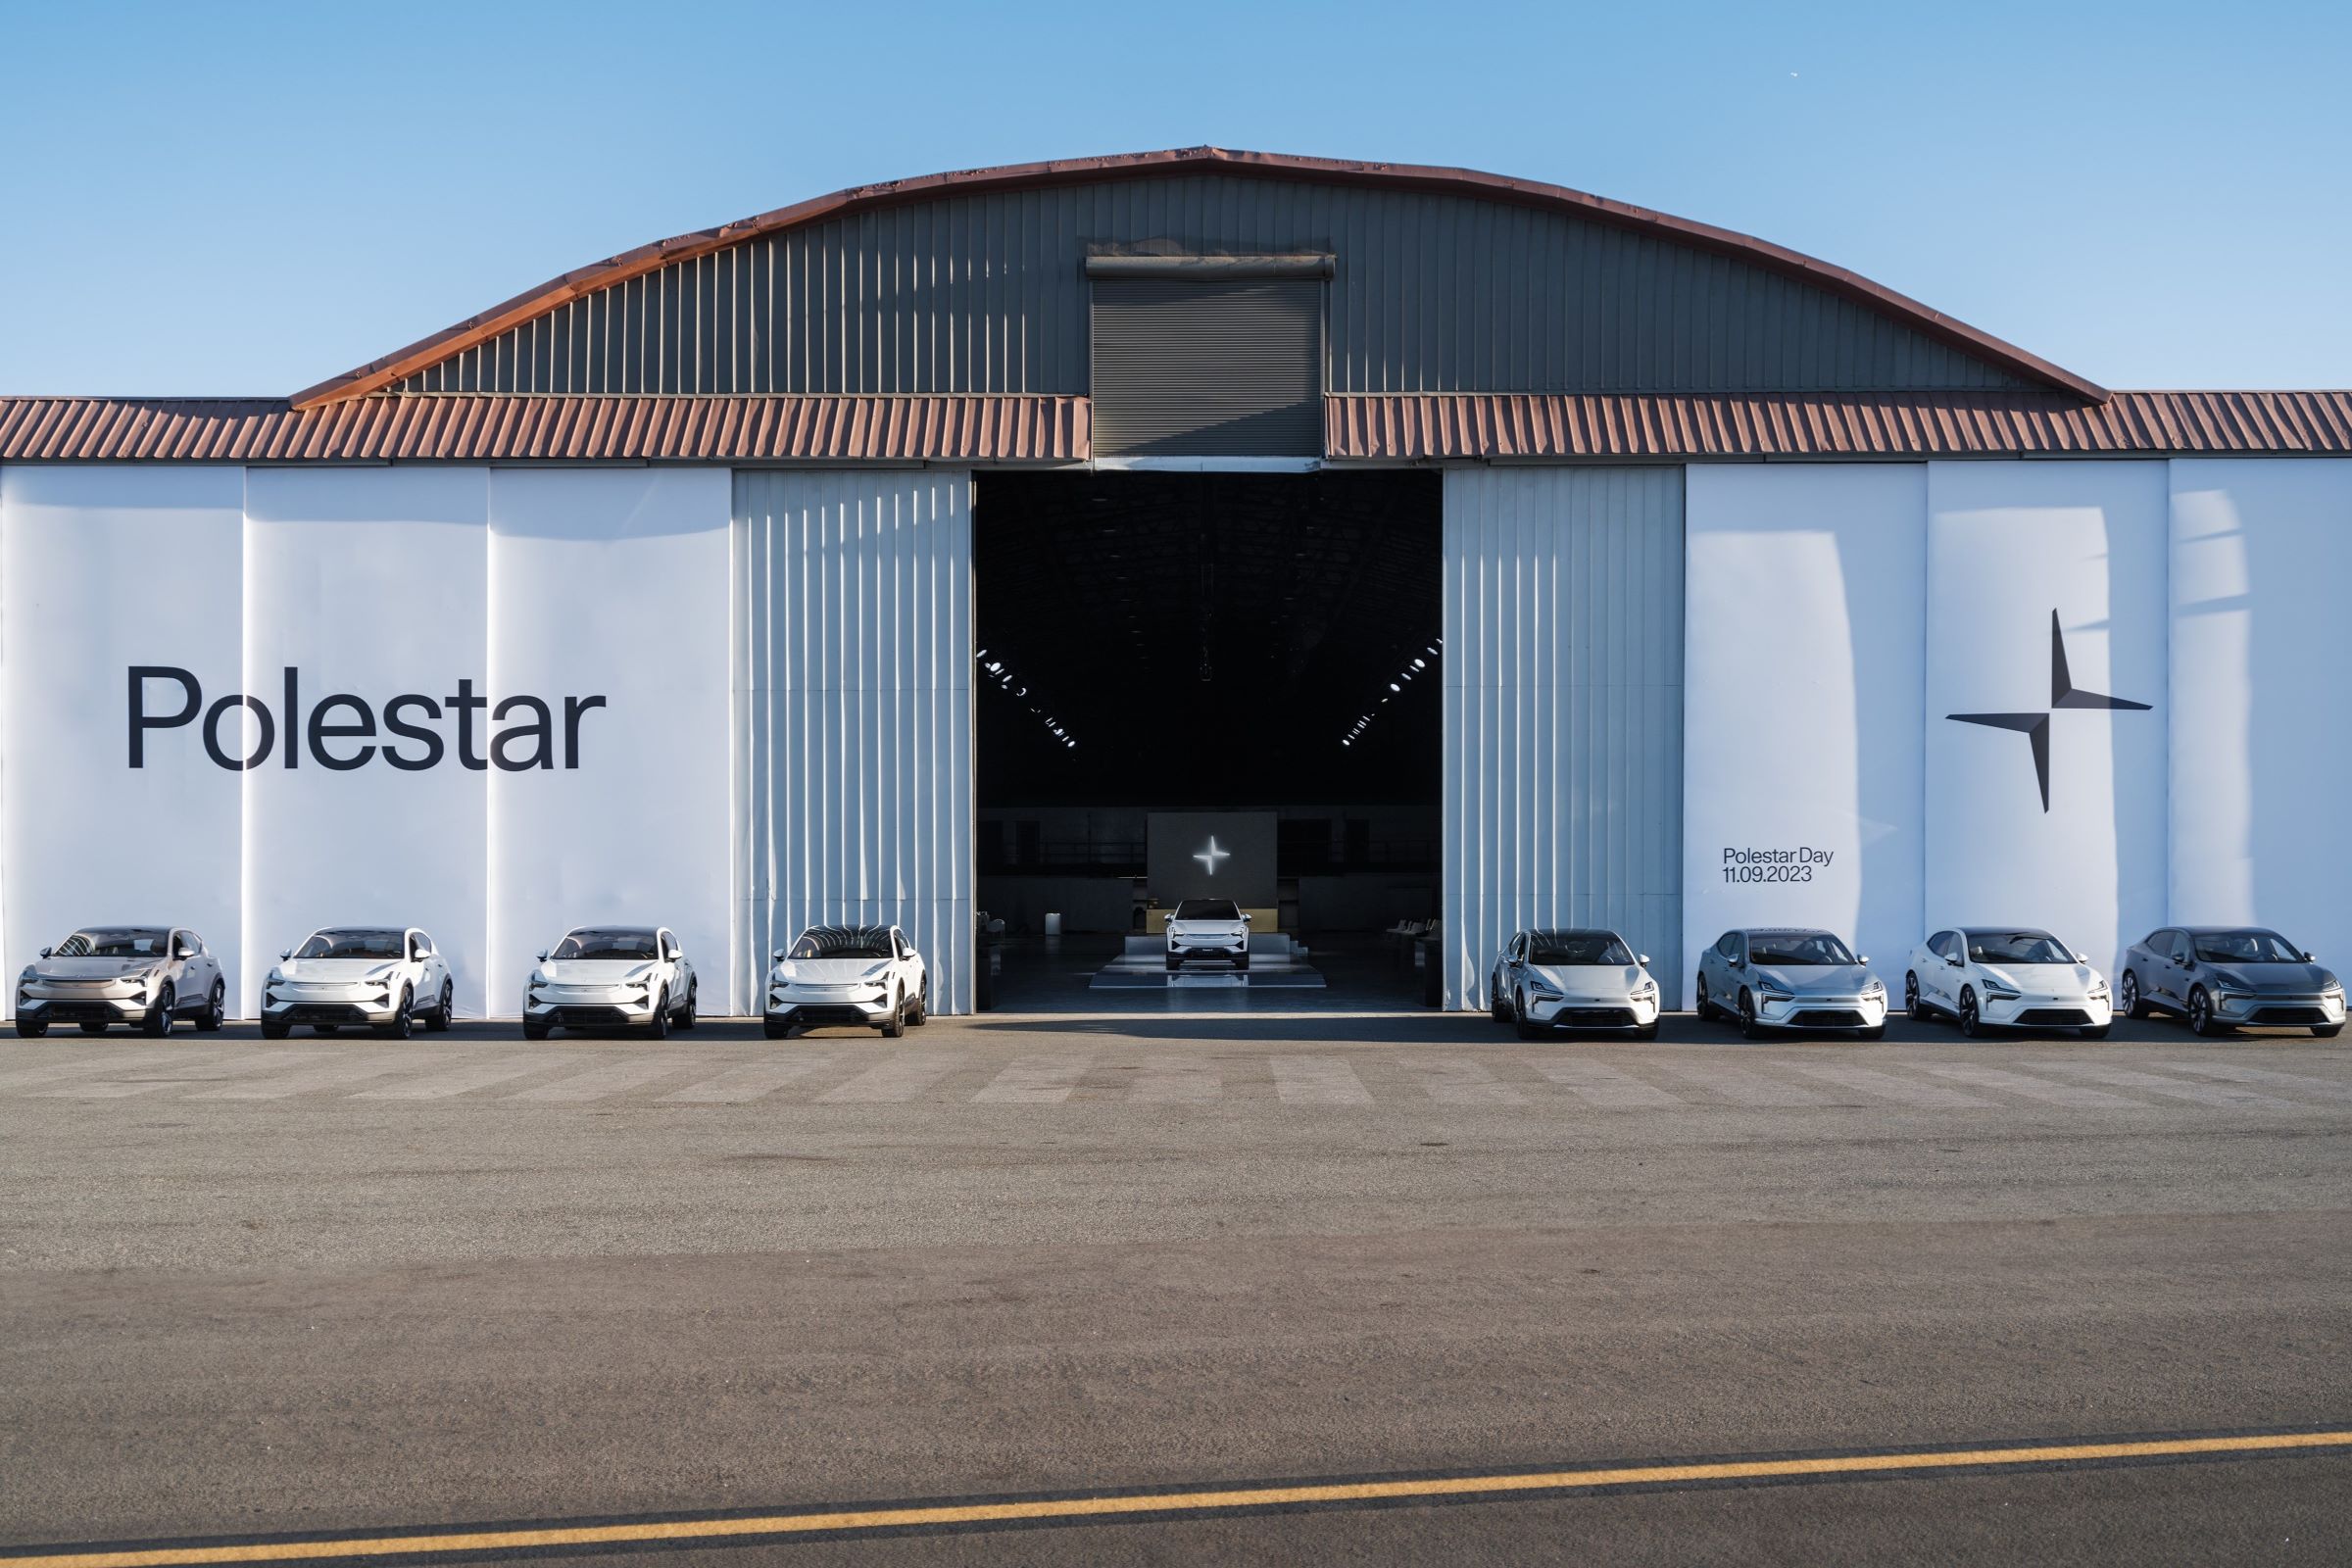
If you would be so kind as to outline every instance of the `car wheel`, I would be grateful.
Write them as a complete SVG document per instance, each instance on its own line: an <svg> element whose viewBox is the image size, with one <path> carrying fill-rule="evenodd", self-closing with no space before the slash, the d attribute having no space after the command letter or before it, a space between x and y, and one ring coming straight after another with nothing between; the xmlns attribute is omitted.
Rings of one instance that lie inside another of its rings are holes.
<svg viewBox="0 0 2352 1568"><path fill-rule="evenodd" d="M107 1031L109 1024L105 1021L86 1021L78 1024L79 1030L86 1035L100 1035Z"/></svg>
<svg viewBox="0 0 2352 1568"><path fill-rule="evenodd" d="M2323 1025L2313 1026L2312 1033L2316 1038L2327 1039L2337 1038L2343 1025L2337 1024Z"/></svg>
<svg viewBox="0 0 2352 1568"><path fill-rule="evenodd" d="M2078 1038L2088 1041L2104 1040L2109 1036L2111 1026L2088 1026L2077 1030Z"/></svg>
<svg viewBox="0 0 2352 1568"><path fill-rule="evenodd" d="M1862 1028L1857 1033L1859 1039L1865 1042L1876 1042L1884 1039L1886 1032L1885 1025Z"/></svg>
<svg viewBox="0 0 2352 1568"><path fill-rule="evenodd" d="M2201 985L2192 989L2188 999L2187 1018L2190 1030L2196 1035L2210 1037L2229 1032L2214 1014L2209 996Z"/></svg>
<svg viewBox="0 0 2352 1568"><path fill-rule="evenodd" d="M143 1033L150 1037L167 1037L172 1034L175 1025L176 995L172 985L167 981L159 994L157 1003L147 1013L143 1021Z"/></svg>
<svg viewBox="0 0 2352 1568"><path fill-rule="evenodd" d="M1650 1024L1639 1027L1636 1031L1636 1040L1642 1042L1653 1042L1657 1040L1659 1033L1659 1025L1654 1021Z"/></svg>
<svg viewBox="0 0 2352 1568"><path fill-rule="evenodd" d="M666 1039L670 1031L671 1013L668 991L665 986L657 1001L646 1028L648 1036L657 1041Z"/></svg>
<svg viewBox="0 0 2352 1568"><path fill-rule="evenodd" d="M1739 996L1737 1019L1742 1038L1753 1040L1761 1037L1762 1027L1757 1018L1750 991L1743 986Z"/></svg>
<svg viewBox="0 0 2352 1568"><path fill-rule="evenodd" d="M194 1022L200 1032L218 1032L225 1022L224 982L217 978L210 993L206 1006Z"/></svg>
<svg viewBox="0 0 2352 1568"><path fill-rule="evenodd" d="M1916 972L1908 972L1905 979L1906 1013L1914 1023L1925 1023L1930 1019L1932 1010L1924 1002L1921 994Z"/></svg>
<svg viewBox="0 0 2352 1568"><path fill-rule="evenodd" d="M23 1038L44 1038L49 1030L46 1019L27 1019L20 1016L16 1021L16 1033Z"/></svg>
<svg viewBox="0 0 2352 1568"><path fill-rule="evenodd" d="M770 1016L762 1016L762 1032L764 1037L771 1040L789 1039L792 1027L788 1021Z"/></svg>
<svg viewBox="0 0 2352 1568"><path fill-rule="evenodd" d="M883 1037L892 1039L903 1038L906 1030L906 1004L903 996L878 1028Z"/></svg>
<svg viewBox="0 0 2352 1568"><path fill-rule="evenodd" d="M1533 1022L1528 1016L1523 993L1514 995L1512 1007L1518 1038L1531 1041L1543 1038L1550 1031Z"/></svg>
<svg viewBox="0 0 2352 1568"><path fill-rule="evenodd" d="M699 981L691 983L684 1009L677 1021L677 1027L682 1030L691 1030L696 1027L698 1020L698 1003Z"/></svg>
<svg viewBox="0 0 2352 1568"><path fill-rule="evenodd" d="M290 1037L292 1025L280 1020L273 1020L265 1016L260 1022L260 1031L262 1038L269 1040L283 1040Z"/></svg>
<svg viewBox="0 0 2352 1568"><path fill-rule="evenodd" d="M445 1032L451 1027L454 1011L454 981L445 979L435 1006L426 1019L426 1026L430 1032Z"/></svg>
<svg viewBox="0 0 2352 1568"><path fill-rule="evenodd" d="M1490 1015L1494 1022L1509 1022L1512 1016L1508 1003L1499 987L1491 983Z"/></svg>
<svg viewBox="0 0 2352 1568"><path fill-rule="evenodd" d="M2133 1020L2148 1017L2149 1010L2141 996L2139 985L2133 972L2128 969L2121 978L2119 989L2119 999L2123 1015Z"/></svg>
<svg viewBox="0 0 2352 1568"><path fill-rule="evenodd" d="M1981 1030L1981 1022L1979 1006L1973 987L1963 989L1960 1004L1959 1025L1962 1035L1972 1038L1979 1037Z"/></svg>
<svg viewBox="0 0 2352 1568"><path fill-rule="evenodd" d="M404 985L399 1004L391 1021L379 1027L378 1032L384 1037L396 1039L407 1039L413 1037L415 1021L413 988Z"/></svg>
<svg viewBox="0 0 2352 1568"><path fill-rule="evenodd" d="M927 1023L930 1016L929 1006L931 982L927 971L916 1003L914 1010L908 1021L910 1026L919 1027Z"/></svg>
<svg viewBox="0 0 2352 1568"><path fill-rule="evenodd" d="M526 1040L537 1041L544 1041L549 1038L552 1026L546 1022L526 1018L521 1023L522 1033Z"/></svg>
<svg viewBox="0 0 2352 1568"><path fill-rule="evenodd" d="M1234 960L1237 971L1246 972L1250 969L1250 956L1246 952Z"/></svg>
<svg viewBox="0 0 2352 1568"><path fill-rule="evenodd" d="M1182 959L1174 954L1169 954L1165 960L1165 967L1168 972L1176 972L1180 970Z"/></svg>

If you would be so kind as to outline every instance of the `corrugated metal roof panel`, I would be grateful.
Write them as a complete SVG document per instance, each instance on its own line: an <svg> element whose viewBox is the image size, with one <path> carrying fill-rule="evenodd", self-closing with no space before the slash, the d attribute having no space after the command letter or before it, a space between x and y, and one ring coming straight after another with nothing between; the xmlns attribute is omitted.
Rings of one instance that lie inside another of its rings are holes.
<svg viewBox="0 0 2352 1568"><path fill-rule="evenodd" d="M2164 454L2352 455L2352 391L2302 392L2123 392L2093 406L2056 395L2023 392L1957 392L1861 395L1636 396L1503 394L1345 396L1326 399L1326 453L1333 460L1823 459Z"/></svg>
<svg viewBox="0 0 2352 1568"><path fill-rule="evenodd" d="M283 400L54 398L0 398L0 461L92 462L652 461L737 463L807 461L1073 462L1091 455L1088 402L1083 397L369 397L296 412Z"/></svg>

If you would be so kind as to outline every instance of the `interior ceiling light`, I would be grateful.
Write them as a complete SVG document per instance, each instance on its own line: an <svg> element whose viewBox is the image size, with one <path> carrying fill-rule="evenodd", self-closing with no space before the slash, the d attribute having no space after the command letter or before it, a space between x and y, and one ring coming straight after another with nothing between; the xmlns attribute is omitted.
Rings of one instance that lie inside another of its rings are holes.
<svg viewBox="0 0 2352 1568"><path fill-rule="evenodd" d="M1060 742L1066 750L1074 750L1079 742L1055 716L1047 711L1042 702L1030 702L1031 688L1015 676L1002 658L992 658L987 648L975 650L974 660L978 675L1021 703L1043 723L1049 734Z"/></svg>
<svg viewBox="0 0 2352 1568"><path fill-rule="evenodd" d="M1407 664L1397 672L1396 678L1387 681L1387 693L1379 696L1371 710L1362 714L1343 737L1340 744L1348 749L1371 725L1379 708L1386 705L1402 692L1406 683L1429 674L1433 662L1440 658L1443 642L1442 637L1435 637L1426 645L1422 656L1412 657Z"/></svg>

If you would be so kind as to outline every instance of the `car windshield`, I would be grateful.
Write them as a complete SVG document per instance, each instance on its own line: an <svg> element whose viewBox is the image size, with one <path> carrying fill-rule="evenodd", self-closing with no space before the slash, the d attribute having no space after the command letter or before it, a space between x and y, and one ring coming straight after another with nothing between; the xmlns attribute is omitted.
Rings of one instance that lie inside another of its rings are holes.
<svg viewBox="0 0 2352 1568"><path fill-rule="evenodd" d="M657 935L653 930L642 928L583 928L567 934L550 956L554 959L651 959L659 956Z"/></svg>
<svg viewBox="0 0 2352 1568"><path fill-rule="evenodd" d="M77 931L57 947L54 956L60 957L136 957L160 956L166 952L170 934L168 928L90 928Z"/></svg>
<svg viewBox="0 0 2352 1568"><path fill-rule="evenodd" d="M1239 920L1239 908L1233 901L1217 899L1186 899L1180 903L1173 918L1183 920Z"/></svg>
<svg viewBox="0 0 2352 1568"><path fill-rule="evenodd" d="M1966 932L1969 958L1977 963L2074 964L2080 960L2051 935L2036 931L2003 931L1982 930Z"/></svg>
<svg viewBox="0 0 2352 1568"><path fill-rule="evenodd" d="M1606 931L1541 931L1531 935L1529 961L1539 965L1583 966L1626 966L1635 963L1632 954L1614 934Z"/></svg>
<svg viewBox="0 0 2352 1568"><path fill-rule="evenodd" d="M799 960L833 959L875 959L895 956L887 928L813 927L805 932L791 949L790 957Z"/></svg>
<svg viewBox="0 0 2352 1568"><path fill-rule="evenodd" d="M2208 962L2270 963L2303 963L2303 953L2274 931L2249 929L2241 931L2198 933L2192 939L2197 959Z"/></svg>
<svg viewBox="0 0 2352 1568"><path fill-rule="evenodd" d="M1829 933L1752 933L1749 939L1749 958L1752 963L1794 966L1851 966L1857 961L1841 941Z"/></svg>
<svg viewBox="0 0 2352 1568"><path fill-rule="evenodd" d="M325 958L374 959L398 958L404 956L404 931L385 929L340 929L318 931L311 936L293 955L297 959Z"/></svg>

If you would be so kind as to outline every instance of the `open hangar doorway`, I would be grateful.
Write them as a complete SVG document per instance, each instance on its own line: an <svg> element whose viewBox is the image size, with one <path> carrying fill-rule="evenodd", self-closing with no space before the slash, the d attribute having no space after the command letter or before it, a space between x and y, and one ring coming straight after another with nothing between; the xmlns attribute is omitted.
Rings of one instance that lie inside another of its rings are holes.
<svg viewBox="0 0 2352 1568"><path fill-rule="evenodd" d="M1390 933L1437 918L1440 901L1443 482L1426 470L1261 473L1102 470L985 473L976 479L973 510L977 904L1004 928L1007 968L999 1003L1118 993L1284 995L1339 1003L1417 1001L1411 950ZM1251 914L1250 970L1214 961L1165 969L1164 918L1186 897L1227 898Z"/></svg>

